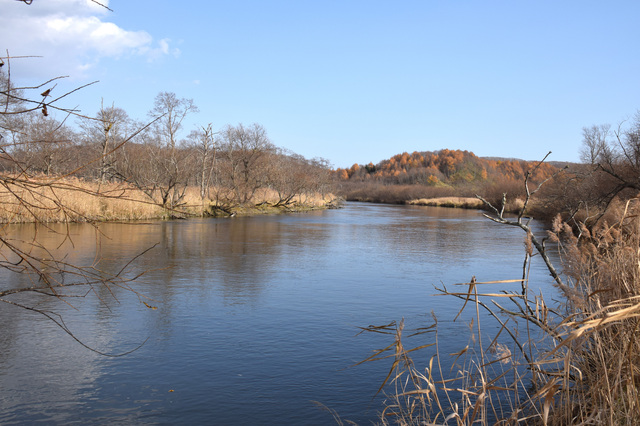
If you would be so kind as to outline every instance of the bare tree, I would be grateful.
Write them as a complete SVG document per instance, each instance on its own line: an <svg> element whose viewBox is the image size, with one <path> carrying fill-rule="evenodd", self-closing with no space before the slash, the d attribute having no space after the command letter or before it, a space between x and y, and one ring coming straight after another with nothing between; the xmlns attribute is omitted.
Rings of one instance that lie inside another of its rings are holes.
<svg viewBox="0 0 640 426"><path fill-rule="evenodd" d="M51 175L55 173L63 173L71 159L69 155L71 147L74 143L77 136L68 126L51 117L46 117L34 112L25 113L23 124L16 141L17 145L15 152L15 158L22 162L24 168L32 173L42 173L46 175Z"/></svg>
<svg viewBox="0 0 640 426"><path fill-rule="evenodd" d="M308 189L312 192L315 192L325 196L331 189L333 187L331 175L332 166L329 160L321 157L317 157L310 160L310 173L312 177L312 186Z"/></svg>
<svg viewBox="0 0 640 426"><path fill-rule="evenodd" d="M287 206L293 204L296 196L320 193L324 195L328 189L330 179L328 162L323 159L316 159L308 160L302 156L282 149L278 149L268 154L268 159L269 169L267 174L269 187L277 193L278 199L274 206Z"/></svg>
<svg viewBox="0 0 640 426"><path fill-rule="evenodd" d="M144 157L130 158L124 167L122 175L139 188L153 200L157 202L171 212L182 203L190 178L187 164L189 160L189 151L180 145L179 133L182 128L183 122L188 115L198 111L192 100L183 98L179 99L174 93L162 92L156 96L153 109L148 114L153 117L154 123L150 131L143 134L142 140L146 150L135 150Z"/></svg>
<svg viewBox="0 0 640 426"><path fill-rule="evenodd" d="M209 196L209 189L215 175L215 171L217 156L218 142L215 137L215 133L210 122L208 125L192 131L189 135L190 146L196 150L198 158L198 167L200 195L203 200Z"/></svg>
<svg viewBox="0 0 640 426"><path fill-rule="evenodd" d="M162 92L156 96L153 107L149 114L152 119L152 123L148 129L138 134L137 143L130 144L122 150L117 170L118 176L136 186L154 202L167 209L169 215L174 215L176 208L182 205L186 190L192 177L190 164L191 158L191 152L179 137L185 119L189 114L199 111L191 99L179 99L174 93Z"/></svg>
<svg viewBox="0 0 640 426"><path fill-rule="evenodd" d="M609 139L611 135L610 132L610 124L604 124L598 126L594 125L590 127L583 127L583 145L580 151L580 157L583 162L590 164L595 164L605 159L609 159L610 153Z"/></svg>
<svg viewBox="0 0 640 426"><path fill-rule="evenodd" d="M183 122L188 115L199 111L192 99L178 98L175 93L169 92L161 92L155 97L153 109L148 113L153 119L160 118L156 123L153 128L156 137L159 143L166 146L174 151L179 142L178 135L183 126Z"/></svg>
<svg viewBox="0 0 640 426"><path fill-rule="evenodd" d="M229 188L230 192L226 196L226 201L240 205L248 203L254 196L257 190L267 186L268 181L267 154L273 152L274 147L269 139L263 126L256 123L247 127L241 124L234 126L229 126L223 131L222 136L221 156L224 161L221 165L221 173L225 180L222 184L223 187Z"/></svg>
<svg viewBox="0 0 640 426"><path fill-rule="evenodd" d="M636 181L636 190L640 185L640 111L638 111L629 125L625 129L621 124L616 132L616 139L620 148L620 153L619 158L621 163L625 166L631 169L633 176Z"/></svg>
<svg viewBox="0 0 640 426"><path fill-rule="evenodd" d="M118 167L118 174L141 191L154 203L166 208L169 215L174 215L176 209L180 206L188 184L190 175L187 171L186 166L190 153L185 149L177 149L172 152L168 149L148 140L150 135L142 134L140 143L131 143L126 145L119 154Z"/></svg>
<svg viewBox="0 0 640 426"><path fill-rule="evenodd" d="M80 122L80 127L83 132L83 140L84 144L95 148L95 153L94 157L100 157L97 173L97 177L102 183L118 175L118 169L115 163L117 158L112 151L117 146L121 144L126 140L130 140L129 136L136 131L136 127L133 122L129 117L125 110L114 106L106 107L102 105L95 118L82 118Z"/></svg>
<svg viewBox="0 0 640 426"><path fill-rule="evenodd" d="M24 96L23 90L16 88L12 83L8 75L4 71L0 66L0 135L5 143L16 144L22 128L24 128L23 120L25 115L19 113L25 109L23 98Z"/></svg>
<svg viewBox="0 0 640 426"><path fill-rule="evenodd" d="M594 216L594 220L588 221L592 225L597 224L612 202L627 193L635 193L640 190L640 110L631 121L625 121L620 123L615 131L611 131L609 125L594 126L583 129L583 145L581 153L581 158L584 162L592 167L585 172L576 173L573 178L572 185L568 185L567 191L574 191L577 186L581 187L581 203L574 210L583 209L591 207L598 212Z"/></svg>
<svg viewBox="0 0 640 426"><path fill-rule="evenodd" d="M308 173L310 168L308 162L301 156L283 150L279 150L269 155L269 164L271 165L268 176L269 187L278 194L278 201L274 204L277 206L287 206L293 203L294 197L303 193L309 189L311 176Z"/></svg>

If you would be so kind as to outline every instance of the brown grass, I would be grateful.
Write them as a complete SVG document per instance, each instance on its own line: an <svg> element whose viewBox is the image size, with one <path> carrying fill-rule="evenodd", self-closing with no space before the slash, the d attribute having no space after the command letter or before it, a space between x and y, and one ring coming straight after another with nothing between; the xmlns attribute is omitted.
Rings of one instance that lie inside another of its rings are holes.
<svg viewBox="0 0 640 426"><path fill-rule="evenodd" d="M403 204L412 199L444 197L462 195L474 195L472 194L459 194L459 191L449 186L400 185L386 185L374 182L343 182L341 187L338 192L341 196L350 201L356 201L373 202L393 204Z"/></svg>
<svg viewBox="0 0 640 426"><path fill-rule="evenodd" d="M505 193L509 202L504 211L515 212L522 207L522 200L525 196L522 183L509 180L498 180L493 182L475 183L468 183L456 185L427 185L413 184L409 185L391 184L385 184L378 182L340 182L336 191L341 196L350 201L358 201L397 204L435 205L447 207L482 208L482 203L474 201L476 194L483 194L483 198L495 205L499 205Z"/></svg>
<svg viewBox="0 0 640 426"><path fill-rule="evenodd" d="M438 198L432 198L428 199L424 198L409 201L408 204L415 205L430 206L475 209L481 209L484 204L480 199L469 197L440 197Z"/></svg>
<svg viewBox="0 0 640 426"><path fill-rule="evenodd" d="M187 188L181 205L170 211L155 203L141 191L127 184L121 183L113 183L101 184L73 178L60 179L44 177L14 179L3 177L0 187L0 223L69 222L136 220L165 219L172 217L204 216L211 214L214 201L200 197L198 188L192 187ZM265 190L257 194L250 205L231 208L231 212L239 214L253 214L270 213L322 208L336 200L332 194L324 195L316 194L296 196L292 205L275 209L268 206L277 201L277 195L272 191Z"/></svg>
<svg viewBox="0 0 640 426"><path fill-rule="evenodd" d="M638 336L640 325L640 207L638 198L628 202L615 223L610 225L606 224L592 230L582 227L578 235L571 233L569 227L558 220L554 223L552 237L562 238L565 272L572 286L561 289L566 299L565 308L570 315L566 315L560 327L563 339L558 348L550 352L549 356L561 360L566 366L562 376L557 379L558 390L554 413L557 419L564 423L636 424L640 409L640 340Z"/></svg>
<svg viewBox="0 0 640 426"><path fill-rule="evenodd" d="M442 354L439 349L438 322L414 332L413 336L434 336L421 346L407 348L403 321L363 330L393 335L393 342L363 362L384 359L392 360L392 366L380 389L389 396L381 418L382 424L532 424L557 425L590 424L636 425L640 411L640 245L640 200L629 201L614 223L590 230L583 226L577 233L558 219L548 235L558 245L564 269L563 282L557 286L563 301L554 308L549 306L542 295L532 294L528 287L528 262L534 253L531 244L525 238L526 260L521 277L506 281L478 283L474 279L463 284L465 291L453 291L446 288L439 289L441 295L465 300L462 309L474 309L474 319L470 324L471 333L468 345L455 354ZM416 365L413 355L430 347L432 353L425 364ZM498 331L488 338L482 328L489 319L497 321ZM514 290L487 291L497 284L506 289L515 285Z"/></svg>
<svg viewBox="0 0 640 426"><path fill-rule="evenodd" d="M486 207L484 202L474 197L438 197L436 198L424 198L408 201L407 204L414 205L430 206L469 209L483 209ZM524 202L521 198L516 198L516 199L508 201L505 207L505 211L513 213L519 212L523 208Z"/></svg>
<svg viewBox="0 0 640 426"><path fill-rule="evenodd" d="M0 189L0 221L4 223L41 222L71 222L95 220L122 220L155 218L162 216L162 208L148 201L145 195L127 185L117 184L101 185L72 178L61 180L40 177L16 182L5 181Z"/></svg>

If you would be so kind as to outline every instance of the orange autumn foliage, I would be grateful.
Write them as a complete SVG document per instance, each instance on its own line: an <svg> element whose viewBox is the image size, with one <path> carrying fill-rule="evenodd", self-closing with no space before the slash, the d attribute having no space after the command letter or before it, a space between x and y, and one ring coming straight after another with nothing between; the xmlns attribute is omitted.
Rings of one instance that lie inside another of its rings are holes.
<svg viewBox="0 0 640 426"><path fill-rule="evenodd" d="M536 168L537 162L531 162L513 159L493 159L481 158L469 151L444 149L439 151L429 152L414 152L410 154L406 152L396 155L375 165L371 163L365 166L354 165L348 169L335 169L335 175L340 179L345 180L345 174L351 182L366 181L374 181L386 184L412 184L435 185L441 184L452 185L467 183L493 181L522 181L529 170L535 170L530 179L535 182L539 182L553 175L557 168L545 162Z"/></svg>

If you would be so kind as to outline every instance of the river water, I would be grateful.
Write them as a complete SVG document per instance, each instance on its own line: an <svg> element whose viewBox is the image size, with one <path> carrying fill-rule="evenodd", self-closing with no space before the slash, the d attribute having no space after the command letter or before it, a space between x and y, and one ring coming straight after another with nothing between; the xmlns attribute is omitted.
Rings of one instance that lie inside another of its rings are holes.
<svg viewBox="0 0 640 426"><path fill-rule="evenodd" d="M51 322L40 315L0 303L0 424L50 423L193 424L334 424L332 415L314 402L336 411L343 419L365 424L375 422L384 398L376 393L391 364L384 361L351 367L393 341L390 336L368 333L356 336L361 326L380 325L404 318L408 328L429 325L433 311L440 321L441 351L453 353L468 344L470 315L451 322L463 303L450 297L436 296L435 286L467 282L475 275L479 281L521 278L524 232L490 222L477 211L427 207L347 203L344 209L290 215L137 223L100 224L99 230L84 224L38 230L39 240L53 251L67 254L67 262L116 271L143 250L158 244L131 265L129 275L147 271L131 285L137 294L125 289L101 289L66 304L51 298L37 299L39 308L59 313L75 336L97 350L117 355L145 343L131 354L116 358L101 356L82 347ZM549 294L551 281L541 262L534 258L531 285ZM5 235L26 240L33 235L34 225L6 227ZM3 286L24 285L26 278L0 271Z"/></svg>

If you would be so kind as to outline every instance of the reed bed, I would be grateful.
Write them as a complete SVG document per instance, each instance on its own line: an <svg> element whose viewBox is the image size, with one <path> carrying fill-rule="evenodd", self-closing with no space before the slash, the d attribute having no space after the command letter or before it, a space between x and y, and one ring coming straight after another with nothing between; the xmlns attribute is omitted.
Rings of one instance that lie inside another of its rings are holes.
<svg viewBox="0 0 640 426"><path fill-rule="evenodd" d="M103 183L88 181L71 177L60 178L40 177L11 177L3 176L0 180L0 223L31 223L112 221L165 219L175 217L205 216L210 215L217 204L215 200L201 197L197 187L187 187L179 206L172 209L164 208L140 190L126 183ZM268 208L279 201L275 191L263 190L256 194L247 206L236 206L225 209L231 213L244 214L254 214L304 210L322 208L336 201L332 194L297 194L289 205L278 208Z"/></svg>
<svg viewBox="0 0 640 426"><path fill-rule="evenodd" d="M120 220L132 220L160 218L166 215L161 206L154 204L140 191L126 184L102 184L80 180L75 178L54 179L44 177L24 179L5 179L0 189L0 223L59 222L74 222Z"/></svg>
<svg viewBox="0 0 640 426"><path fill-rule="evenodd" d="M422 198L408 201L407 204L414 205L430 206L475 209L479 209L483 207L483 202L477 198L467 197L439 197L435 198Z"/></svg>
<svg viewBox="0 0 640 426"><path fill-rule="evenodd" d="M366 327L362 331L390 334L392 343L362 362L385 360L392 362L388 374L379 390L388 397L379 421L383 424L420 425L453 424L460 425L491 424L589 425L594 424L627 425L637 424L640 407L640 203L637 199L628 202L618 213L615 223L603 224L596 229L588 229L584 226L571 227L557 218L547 238L557 245L562 265L561 279L555 280L561 301L549 304L542 295L532 293L529 287L529 261L538 254L529 234L525 238L523 276L504 281L476 282L475 278L455 286L458 290L438 288L440 296L460 298L464 303L456 321L464 310L473 310L468 345L455 354L442 354L439 344L439 328L436 316L430 326L414 330L406 338L404 322ZM485 330L488 321L496 321L499 331L490 335ZM408 340L422 339L419 346L409 346Z"/></svg>

